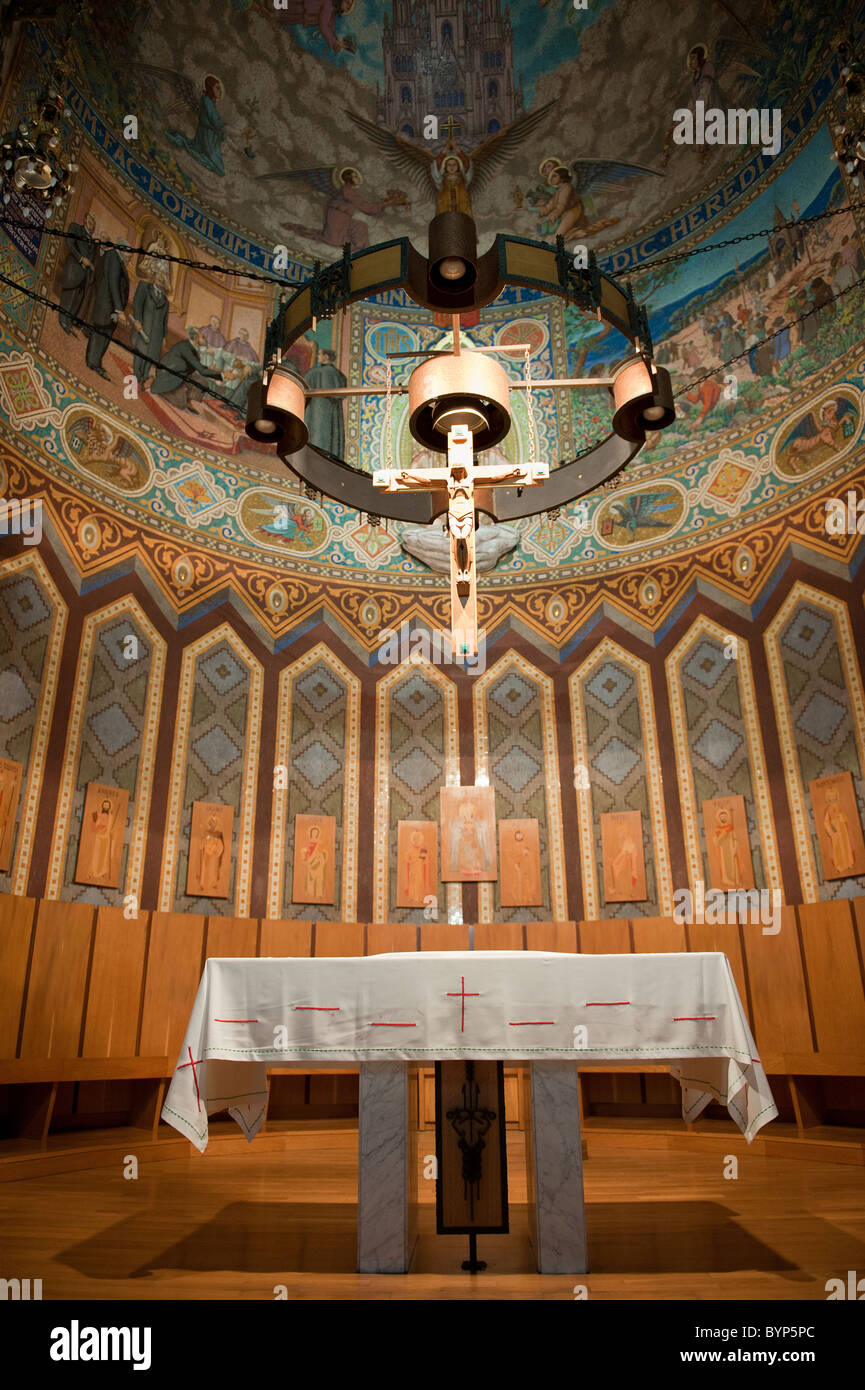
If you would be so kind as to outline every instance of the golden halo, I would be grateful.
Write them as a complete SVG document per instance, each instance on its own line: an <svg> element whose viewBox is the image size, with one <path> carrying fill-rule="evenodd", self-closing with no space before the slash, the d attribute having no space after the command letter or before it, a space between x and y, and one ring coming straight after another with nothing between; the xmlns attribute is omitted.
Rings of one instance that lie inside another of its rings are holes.
<svg viewBox="0 0 865 1390"><path fill-rule="evenodd" d="M363 183L363 177L359 170L354 166L345 166L340 169L334 168L333 181L337 188L343 187L343 176L347 173L352 172L357 174L359 181Z"/></svg>
<svg viewBox="0 0 865 1390"><path fill-rule="evenodd" d="M545 165L553 161L557 167L567 167L566 162L557 156L545 156L538 166L538 171L543 177L543 169Z"/></svg>
<svg viewBox="0 0 865 1390"><path fill-rule="evenodd" d="M685 68L690 73L689 59L692 52L696 49L700 48L705 52L707 62L711 62L711 47L708 42L702 41L697 41L690 45L687 51L685 59Z"/></svg>
<svg viewBox="0 0 865 1390"><path fill-rule="evenodd" d="M225 90L225 85L221 78L212 73L205 74L202 86L210 79L218 83L224 92Z"/></svg>

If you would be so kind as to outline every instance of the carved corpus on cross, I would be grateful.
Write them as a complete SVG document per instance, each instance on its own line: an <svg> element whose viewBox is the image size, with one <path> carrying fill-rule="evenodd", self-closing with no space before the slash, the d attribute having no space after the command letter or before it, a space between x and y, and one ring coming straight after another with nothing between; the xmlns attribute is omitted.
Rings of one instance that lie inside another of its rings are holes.
<svg viewBox="0 0 865 1390"><path fill-rule="evenodd" d="M474 457L472 432L467 425L455 424L448 430L447 467L425 469L414 472L402 469L376 470L373 485L389 492L430 490L447 492L447 527L450 536L451 614L452 639L455 654L473 658L478 647L475 536L476 487L489 488L499 485L532 486L545 481L549 475L548 464L535 462L509 467L476 465Z"/></svg>

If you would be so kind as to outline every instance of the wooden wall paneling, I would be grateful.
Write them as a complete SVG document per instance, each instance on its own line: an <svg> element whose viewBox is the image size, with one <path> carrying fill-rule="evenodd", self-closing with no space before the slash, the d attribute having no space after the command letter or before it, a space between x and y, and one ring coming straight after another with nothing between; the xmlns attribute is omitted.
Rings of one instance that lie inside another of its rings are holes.
<svg viewBox="0 0 865 1390"><path fill-rule="evenodd" d="M165 1080L147 1080L133 1082L133 1097L130 1112L130 1126L145 1131L155 1138L159 1127L160 1116L168 1086Z"/></svg>
<svg viewBox="0 0 865 1390"><path fill-rule="evenodd" d="M97 911L82 1057L131 1057L135 1054L143 987L148 914L141 911L137 919L126 919L121 908L102 906Z"/></svg>
<svg viewBox="0 0 865 1390"><path fill-rule="evenodd" d="M681 953L687 951L686 929L684 924L677 924L672 917L647 918L631 919L635 953Z"/></svg>
<svg viewBox="0 0 865 1390"><path fill-rule="evenodd" d="M853 912L859 946L859 951L860 959L865 961L865 896L849 900Z"/></svg>
<svg viewBox="0 0 865 1390"><path fill-rule="evenodd" d="M489 951L493 950L518 951L523 950L523 925L519 923L479 923L474 928L474 949L479 950Z"/></svg>
<svg viewBox="0 0 865 1390"><path fill-rule="evenodd" d="M599 921L580 921L577 928L579 945L578 950L583 953L602 954L630 954L632 950L629 924L626 919L611 919Z"/></svg>
<svg viewBox="0 0 865 1390"><path fill-rule="evenodd" d="M58 1082L48 1082L10 1086L10 1127L12 1135L17 1138L38 1141L42 1146L46 1143L57 1098Z"/></svg>
<svg viewBox="0 0 865 1390"><path fill-rule="evenodd" d="M311 953L312 922L308 921L294 920L262 920L259 953L260 957L309 957Z"/></svg>
<svg viewBox="0 0 865 1390"><path fill-rule="evenodd" d="M753 1031L760 1053L778 1059L782 1053L814 1054L815 1050L811 1027L803 961L800 946L795 907L783 907L781 911L781 929L776 935L764 935L762 925L746 922L742 924L745 963L753 1010Z"/></svg>
<svg viewBox="0 0 865 1390"><path fill-rule="evenodd" d="M419 936L418 927L411 923L374 923L367 926L367 954L372 955L399 952L416 952L419 948L418 940Z"/></svg>
<svg viewBox="0 0 865 1390"><path fill-rule="evenodd" d="M421 951L468 951L470 947L469 926L465 924L435 923L423 923L420 929Z"/></svg>
<svg viewBox="0 0 865 1390"><path fill-rule="evenodd" d="M822 1126L825 1119L825 1105L823 1096L822 1079L818 1076L791 1076L789 1081L796 1123L800 1130Z"/></svg>
<svg viewBox="0 0 865 1390"><path fill-rule="evenodd" d="M854 924L849 902L842 899L801 905L797 910L806 966L806 981L817 1038L818 1052L848 1055L865 1059L865 989Z"/></svg>
<svg viewBox="0 0 865 1390"><path fill-rule="evenodd" d="M315 924L314 952L316 957L352 957L364 955L364 927L362 923L320 921Z"/></svg>
<svg viewBox="0 0 865 1390"><path fill-rule="evenodd" d="M720 952L728 958L739 995L753 1031L753 1020L746 973L741 944L741 929L737 923L729 925L689 924L686 928L687 948L694 952Z"/></svg>
<svg viewBox="0 0 865 1390"><path fill-rule="evenodd" d="M31 946L36 905L36 899L3 895L0 898L0 1057L10 1059L16 1056L23 1007L24 991Z"/></svg>
<svg viewBox="0 0 865 1390"><path fill-rule="evenodd" d="M527 949L536 951L576 953L578 949L576 921L568 922L530 922L526 924L526 937Z"/></svg>
<svg viewBox="0 0 865 1390"><path fill-rule="evenodd" d="M257 919L225 917L215 915L208 917L205 941L205 960L211 958L256 958L258 954L258 930L259 924Z"/></svg>
<svg viewBox="0 0 865 1390"><path fill-rule="evenodd" d="M42 899L37 913L31 967L24 1010L24 1024L20 1054L22 1058L78 1057L95 913L93 905Z"/></svg>
<svg viewBox="0 0 865 1390"><path fill-rule="evenodd" d="M201 977L204 942L205 919L203 915L152 912L151 919L139 1056L167 1057L167 1074L171 1075L180 1052Z"/></svg>

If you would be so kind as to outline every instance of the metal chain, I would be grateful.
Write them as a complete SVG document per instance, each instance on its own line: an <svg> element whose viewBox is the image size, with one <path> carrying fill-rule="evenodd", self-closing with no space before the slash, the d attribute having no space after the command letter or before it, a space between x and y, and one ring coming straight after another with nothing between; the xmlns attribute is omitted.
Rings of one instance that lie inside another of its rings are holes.
<svg viewBox="0 0 865 1390"><path fill-rule="evenodd" d="M532 455L532 462L539 462L538 440L534 409L531 371L530 364L530 348L526 347L524 352L526 385L526 400L530 434L530 440Z"/></svg>
<svg viewBox="0 0 865 1390"><path fill-rule="evenodd" d="M386 359L386 464L389 471L393 468L392 438L391 425L391 404L392 400L391 389L392 380L390 359Z"/></svg>
<svg viewBox="0 0 865 1390"><path fill-rule="evenodd" d="M854 203L848 203L842 208L829 210L806 217L790 220L775 227L760 230L711 243L685 251L651 259L627 270L619 273L631 276L656 267L757 239L761 239L794 228L806 228L826 219L865 209L865 199ZM607 272L612 278L616 278L616 272Z"/></svg>

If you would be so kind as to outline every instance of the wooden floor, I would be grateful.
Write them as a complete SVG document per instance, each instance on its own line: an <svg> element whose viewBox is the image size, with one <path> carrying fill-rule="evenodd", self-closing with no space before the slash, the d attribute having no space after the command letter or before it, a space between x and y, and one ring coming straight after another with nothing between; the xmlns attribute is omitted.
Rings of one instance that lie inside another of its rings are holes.
<svg viewBox="0 0 865 1390"><path fill-rule="evenodd" d="M273 1299L276 1285L286 1285L289 1299L366 1300L411 1299L573 1299L577 1283L595 1300L746 1299L826 1300L825 1280L865 1269L865 1170L857 1166L739 1154L738 1179L724 1179L724 1154L631 1149L601 1137L590 1139L585 1171L591 1273L585 1276L538 1276L528 1238L522 1134L509 1134L511 1235L479 1237L479 1251L489 1270L473 1277L460 1271L466 1238L434 1235L434 1184L421 1178L421 1233L408 1276L373 1276L354 1273L356 1224L356 1128L291 1133L259 1145L233 1144L201 1156L141 1159L138 1179L125 1180L121 1163L0 1184L0 1277L42 1278L44 1299ZM420 1134L420 1161L432 1145L432 1135Z"/></svg>

